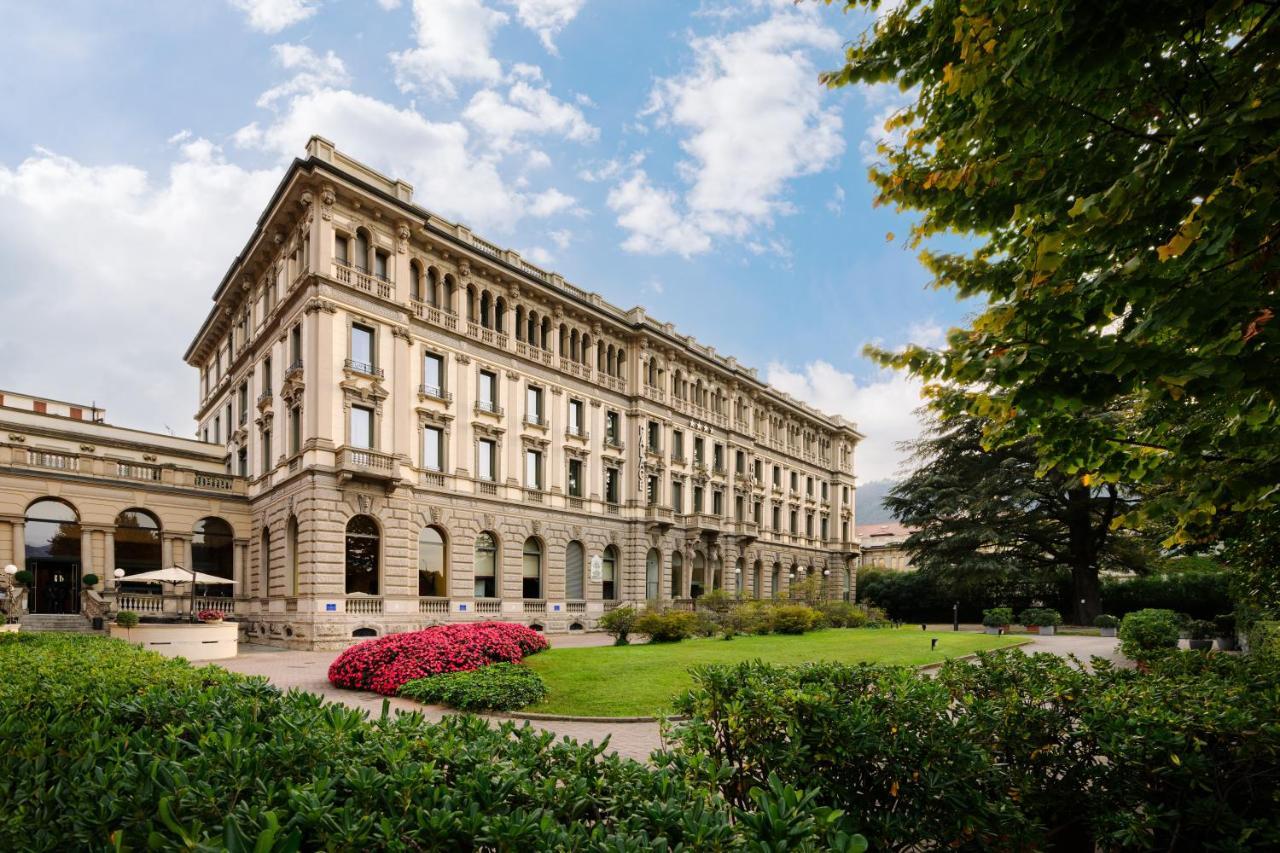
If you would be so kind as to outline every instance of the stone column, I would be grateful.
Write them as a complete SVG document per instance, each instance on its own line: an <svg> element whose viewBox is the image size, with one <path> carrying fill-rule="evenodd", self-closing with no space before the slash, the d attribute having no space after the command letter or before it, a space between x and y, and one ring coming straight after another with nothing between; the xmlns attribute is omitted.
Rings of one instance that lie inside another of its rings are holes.
<svg viewBox="0 0 1280 853"><path fill-rule="evenodd" d="M21 571L25 569L25 521L20 520L12 522L12 547L13 553L12 557L14 565Z"/></svg>
<svg viewBox="0 0 1280 853"><path fill-rule="evenodd" d="M103 584L104 590L112 590L115 586L114 572L116 568L114 554L114 530L109 529L104 532L104 557Z"/></svg>
<svg viewBox="0 0 1280 853"><path fill-rule="evenodd" d="M454 463L453 468L456 474L467 476L473 473L475 446L473 430L469 427L475 415L472 410L473 400L474 373L471 368L471 357L459 353L453 360L452 380L449 385L454 395L456 418L450 432L453 443Z"/></svg>
<svg viewBox="0 0 1280 853"><path fill-rule="evenodd" d="M233 579L237 582L233 589L233 595L238 592L246 588L245 565L245 550L247 546L246 541L237 539L233 543ZM266 592L264 589L263 593L265 597Z"/></svg>
<svg viewBox="0 0 1280 853"><path fill-rule="evenodd" d="M81 576L92 573L93 569L93 556L92 552L93 540L92 530L82 528L80 554Z"/></svg>

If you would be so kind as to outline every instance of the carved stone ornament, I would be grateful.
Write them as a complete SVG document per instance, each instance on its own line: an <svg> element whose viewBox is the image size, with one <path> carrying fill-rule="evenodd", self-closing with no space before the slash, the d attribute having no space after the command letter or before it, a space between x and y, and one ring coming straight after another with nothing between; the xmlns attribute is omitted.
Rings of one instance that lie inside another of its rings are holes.
<svg viewBox="0 0 1280 853"><path fill-rule="evenodd" d="M399 223L397 231L398 237L397 249L398 253L403 254L407 252L411 233L409 225L405 222Z"/></svg>
<svg viewBox="0 0 1280 853"><path fill-rule="evenodd" d="M571 534L574 539L581 539L583 532L581 525L573 525L571 528Z"/></svg>
<svg viewBox="0 0 1280 853"><path fill-rule="evenodd" d="M96 449L95 445L87 444L80 444L80 451L84 453L93 453Z"/></svg>
<svg viewBox="0 0 1280 853"><path fill-rule="evenodd" d="M472 362L470 356L464 353L458 353L455 357L458 364L463 365L468 365Z"/></svg>
<svg viewBox="0 0 1280 853"><path fill-rule="evenodd" d="M295 499L293 495L290 495L287 499L286 505L288 514L293 516L294 512L294 501Z"/></svg>
<svg viewBox="0 0 1280 853"><path fill-rule="evenodd" d="M310 190L306 190L299 196L299 205L304 208L308 208L313 204L314 198L313 194Z"/></svg>
<svg viewBox="0 0 1280 853"><path fill-rule="evenodd" d="M486 513L484 516L484 521L486 529L492 529L496 524L496 519L494 515L490 513Z"/></svg>
<svg viewBox="0 0 1280 853"><path fill-rule="evenodd" d="M24 436L17 434L12 433L8 435L8 439L12 442L19 443L25 443L26 439Z"/></svg>
<svg viewBox="0 0 1280 853"><path fill-rule="evenodd" d="M393 326L391 330L392 337L398 338L410 343L412 342L412 336L409 329L407 327Z"/></svg>
<svg viewBox="0 0 1280 853"><path fill-rule="evenodd" d="M464 280L464 281L470 277L471 273L470 261L465 259L460 262L458 267L459 273L459 277Z"/></svg>
<svg viewBox="0 0 1280 853"><path fill-rule="evenodd" d="M323 220L331 220L333 216L333 212L332 208L336 201L336 194L333 187L326 184L322 189L321 198L322 210L321 215Z"/></svg>
<svg viewBox="0 0 1280 853"><path fill-rule="evenodd" d="M369 514L371 506L371 501L370 497L364 494L357 494L356 496L358 509L361 514Z"/></svg>
<svg viewBox="0 0 1280 853"><path fill-rule="evenodd" d="M521 295L521 289L519 283L514 283L510 289L510 295L513 302L519 300Z"/></svg>
<svg viewBox="0 0 1280 853"><path fill-rule="evenodd" d="M436 506L433 505L428 507L429 516L432 524L438 524L440 520L440 509Z"/></svg>
<svg viewBox="0 0 1280 853"><path fill-rule="evenodd" d="M541 522L536 519L532 521L531 526L532 533L535 535L539 535L541 531Z"/></svg>
<svg viewBox="0 0 1280 853"><path fill-rule="evenodd" d="M143 457L144 461L149 462L155 462L157 459L156 455L152 454L144 454Z"/></svg>

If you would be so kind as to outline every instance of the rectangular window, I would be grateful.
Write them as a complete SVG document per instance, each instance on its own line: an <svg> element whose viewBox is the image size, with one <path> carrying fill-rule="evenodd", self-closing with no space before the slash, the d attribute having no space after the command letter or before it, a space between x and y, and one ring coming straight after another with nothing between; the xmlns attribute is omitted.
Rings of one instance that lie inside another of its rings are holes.
<svg viewBox="0 0 1280 853"><path fill-rule="evenodd" d="M780 531L781 525L780 507L776 504L772 507L771 514L771 528L776 532Z"/></svg>
<svg viewBox="0 0 1280 853"><path fill-rule="evenodd" d="M606 414L606 443L612 446L621 447L620 421L620 417L618 413L614 411L608 411Z"/></svg>
<svg viewBox="0 0 1280 853"><path fill-rule="evenodd" d="M261 470L262 475L269 473L272 468L271 456L272 450L272 435L270 430L263 430L262 437Z"/></svg>
<svg viewBox="0 0 1280 853"><path fill-rule="evenodd" d="M820 538L824 541L828 540L829 524L829 518L825 515L820 518Z"/></svg>
<svg viewBox="0 0 1280 853"><path fill-rule="evenodd" d="M526 418L530 424L543 424L543 394L542 389L534 386L527 387L526 404Z"/></svg>
<svg viewBox="0 0 1280 853"><path fill-rule="evenodd" d="M615 505L620 503L620 474L618 469L614 468L606 468L605 497L607 503Z"/></svg>
<svg viewBox="0 0 1280 853"><path fill-rule="evenodd" d="M798 489L798 473L793 470L790 474L790 490L795 493Z"/></svg>
<svg viewBox="0 0 1280 853"><path fill-rule="evenodd" d="M828 485L827 481L823 481L821 485L821 498L823 501L827 501L829 496Z"/></svg>
<svg viewBox="0 0 1280 853"><path fill-rule="evenodd" d="M243 382L239 388L239 407L240 411L239 424L243 426L247 422L249 409L249 391L248 382Z"/></svg>
<svg viewBox="0 0 1280 853"><path fill-rule="evenodd" d="M647 425L647 446L649 451L655 453L660 453L660 424L655 421L649 421Z"/></svg>
<svg viewBox="0 0 1280 853"><path fill-rule="evenodd" d="M384 281L389 281L387 268L388 262L388 257L386 253L379 251L375 253L375 275L380 279Z"/></svg>
<svg viewBox="0 0 1280 853"><path fill-rule="evenodd" d="M525 454L525 484L527 488L541 490L542 488L542 455L540 451L528 449Z"/></svg>
<svg viewBox="0 0 1280 853"><path fill-rule="evenodd" d="M568 466L568 477L567 481L568 493L569 497L579 498L583 498L583 464L581 460L577 459L570 459Z"/></svg>
<svg viewBox="0 0 1280 853"><path fill-rule="evenodd" d="M248 452L246 447L240 447L238 453L238 475L244 477L248 476Z"/></svg>
<svg viewBox="0 0 1280 853"><path fill-rule="evenodd" d="M773 485L779 487L781 486L781 470L780 466L774 465L773 468Z"/></svg>
<svg viewBox="0 0 1280 853"><path fill-rule="evenodd" d="M844 542L850 542L849 531L849 524L847 520L843 520L841 523L841 540Z"/></svg>
<svg viewBox="0 0 1280 853"><path fill-rule="evenodd" d="M683 514L684 508L683 493L684 485L682 481L673 478L671 486L672 507L675 514Z"/></svg>
<svg viewBox="0 0 1280 853"><path fill-rule="evenodd" d="M432 471L442 471L444 451L443 446L443 430L438 427L428 426L423 429L423 467Z"/></svg>
<svg viewBox="0 0 1280 853"><path fill-rule="evenodd" d="M693 505L693 513L701 513L703 510L703 500L704 492L703 487L695 485L693 489L692 497Z"/></svg>
<svg viewBox="0 0 1280 853"><path fill-rule="evenodd" d="M496 411L497 402L496 397L496 391L497 379L496 374L490 371L480 370L479 377L478 406L483 410L492 412Z"/></svg>
<svg viewBox="0 0 1280 853"><path fill-rule="evenodd" d="M425 353L423 363L423 392L429 396L442 397L444 392L444 361L442 356L432 353Z"/></svg>
<svg viewBox="0 0 1280 853"><path fill-rule="evenodd" d="M301 412L300 406L295 406L290 409L290 438L289 451L290 455L296 455L301 451L302 435Z"/></svg>
<svg viewBox="0 0 1280 853"><path fill-rule="evenodd" d="M574 399L569 399L568 430L570 434L579 436L583 435L583 405L582 401Z"/></svg>
<svg viewBox="0 0 1280 853"><path fill-rule="evenodd" d="M701 437L695 436L693 444L693 460L695 464L703 464L705 457L704 449L705 443Z"/></svg>
<svg viewBox="0 0 1280 853"><path fill-rule="evenodd" d="M352 406L350 418L350 442L351 446L370 449L374 447L374 413L372 409L360 406Z"/></svg>
<svg viewBox="0 0 1280 853"><path fill-rule="evenodd" d="M674 430L672 436L672 456L676 459L683 459L684 455L683 441L684 435L683 431L679 430Z"/></svg>
<svg viewBox="0 0 1280 853"><path fill-rule="evenodd" d="M814 534L814 517L812 512L806 513L805 526L805 536L812 538Z"/></svg>
<svg viewBox="0 0 1280 853"><path fill-rule="evenodd" d="M811 497L814 493L814 479L810 476L806 478L806 494Z"/></svg>
<svg viewBox="0 0 1280 853"><path fill-rule="evenodd" d="M340 263L345 264L349 264L349 239L344 236L335 236L335 256Z"/></svg>
<svg viewBox="0 0 1280 853"><path fill-rule="evenodd" d="M724 513L723 500L723 492L717 489L713 491L712 511L715 516L722 517Z"/></svg>
<svg viewBox="0 0 1280 853"><path fill-rule="evenodd" d="M842 503L846 505L849 503L849 489L847 485L842 488Z"/></svg>
<svg viewBox="0 0 1280 853"><path fill-rule="evenodd" d="M233 404L229 401L226 407L225 419L226 431L226 441L229 442L232 440L233 428Z"/></svg>
<svg viewBox="0 0 1280 853"><path fill-rule="evenodd" d="M220 426L221 422L219 417L215 417L213 423L213 444L221 443L221 430Z"/></svg>
<svg viewBox="0 0 1280 853"><path fill-rule="evenodd" d="M658 502L659 482L657 475L650 475L647 480L646 501L648 506L656 506Z"/></svg>
<svg viewBox="0 0 1280 853"><path fill-rule="evenodd" d="M794 534L798 533L798 510L792 509L789 514L789 525L790 533Z"/></svg>
<svg viewBox="0 0 1280 853"><path fill-rule="evenodd" d="M736 495L735 499L734 516L736 521L745 521L745 502L742 495Z"/></svg>
<svg viewBox="0 0 1280 853"><path fill-rule="evenodd" d="M746 474L746 459L745 452L741 450L737 450L735 453L735 473L740 474Z"/></svg>
<svg viewBox="0 0 1280 853"><path fill-rule="evenodd" d="M269 395L273 393L272 360L269 356L263 360L262 371L262 388L264 393Z"/></svg>
<svg viewBox="0 0 1280 853"><path fill-rule="evenodd" d="M300 365L302 360L302 331L301 324L297 324L292 327L290 334L290 351L291 367Z"/></svg>
<svg viewBox="0 0 1280 853"><path fill-rule="evenodd" d="M483 439L478 442L478 453L477 470L479 479L491 482L496 481L496 442L490 439Z"/></svg>
<svg viewBox="0 0 1280 853"><path fill-rule="evenodd" d="M753 473L755 480L759 483L763 484L763 462L758 458L754 460L753 467Z"/></svg>
<svg viewBox="0 0 1280 853"><path fill-rule="evenodd" d="M758 525L762 524L762 509L763 505L761 501L755 501L753 508L753 520Z"/></svg>
<svg viewBox="0 0 1280 853"><path fill-rule="evenodd" d="M355 370L367 373L372 373L374 368L374 330L369 327L357 324L353 324L351 328L350 353L351 367Z"/></svg>
<svg viewBox="0 0 1280 853"><path fill-rule="evenodd" d="M719 443L715 443L713 449L713 464L714 470L721 471L725 470L725 461L724 446Z"/></svg>

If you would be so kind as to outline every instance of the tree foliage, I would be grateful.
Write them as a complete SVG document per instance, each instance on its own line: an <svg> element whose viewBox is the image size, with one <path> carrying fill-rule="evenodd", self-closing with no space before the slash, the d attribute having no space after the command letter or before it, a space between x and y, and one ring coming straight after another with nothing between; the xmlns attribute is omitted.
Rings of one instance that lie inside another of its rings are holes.
<svg viewBox="0 0 1280 853"><path fill-rule="evenodd" d="M914 246L941 232L962 232L978 240L972 252L922 251L935 285L986 300L968 328L951 330L944 350L873 351L881 362L909 370L929 382L958 384L966 392L937 402L984 418L987 446L1030 443L1042 468L1084 483L1164 485L1133 517L1169 522L1176 541L1194 540L1227 511L1245 512L1280 503L1280 323L1274 321L1280 270L1280 3L1242 0L1196 2L969 0L904 0L847 49L845 67L823 76L829 85L894 82L915 99L886 125L900 140L883 145L872 175L880 202L921 213L910 238ZM879 8L877 0L847 0L846 6Z"/></svg>
<svg viewBox="0 0 1280 853"><path fill-rule="evenodd" d="M1026 440L989 449L983 448L984 420L966 415L935 416L923 437L911 444L916 470L892 490L884 502L901 522L916 529L904 543L917 570L972 592L984 587L1046 584L1065 573L1071 575L1073 615L1077 624L1090 624L1100 611L1098 575L1101 569L1128 570L1143 568L1147 555L1143 541L1127 531L1112 530L1112 522L1134 502L1111 483L1084 485L1077 479L1051 471L1041 473L1034 443Z"/></svg>

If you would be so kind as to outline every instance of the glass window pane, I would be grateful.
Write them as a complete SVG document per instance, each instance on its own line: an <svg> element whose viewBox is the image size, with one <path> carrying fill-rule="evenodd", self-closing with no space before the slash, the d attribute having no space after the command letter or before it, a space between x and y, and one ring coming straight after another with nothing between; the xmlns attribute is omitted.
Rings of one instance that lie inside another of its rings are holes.
<svg viewBox="0 0 1280 853"><path fill-rule="evenodd" d="M442 431L435 427L426 427L424 431L424 467L433 470L442 470Z"/></svg>
<svg viewBox="0 0 1280 853"><path fill-rule="evenodd" d="M362 448L373 448L373 410L356 406L351 408L351 446Z"/></svg>
<svg viewBox="0 0 1280 853"><path fill-rule="evenodd" d="M425 355L424 362L424 383L429 389L433 389L437 391L443 387L442 378L443 369L442 360L438 355Z"/></svg>
<svg viewBox="0 0 1280 853"><path fill-rule="evenodd" d="M351 328L351 360L367 365L372 365L373 331L365 327L356 325Z"/></svg>

